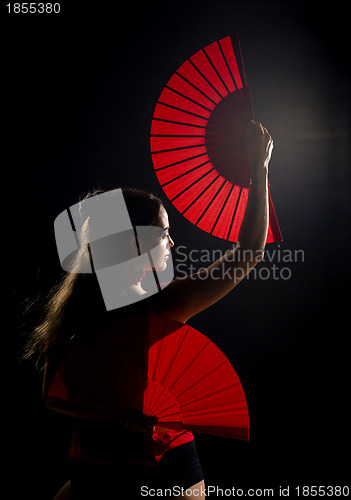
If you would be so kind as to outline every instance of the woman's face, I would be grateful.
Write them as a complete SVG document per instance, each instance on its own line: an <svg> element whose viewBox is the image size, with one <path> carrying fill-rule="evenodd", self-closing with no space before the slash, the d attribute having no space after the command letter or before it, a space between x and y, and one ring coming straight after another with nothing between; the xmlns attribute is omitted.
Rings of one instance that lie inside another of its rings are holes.
<svg viewBox="0 0 351 500"><path fill-rule="evenodd" d="M169 231L169 222L168 215L164 207L162 205L159 213L159 221L157 225L162 228L163 232L159 240L158 239L157 251L153 253L154 266L154 270L158 271L162 271L166 269L168 260L171 254L170 249L174 246L174 242L171 237Z"/></svg>

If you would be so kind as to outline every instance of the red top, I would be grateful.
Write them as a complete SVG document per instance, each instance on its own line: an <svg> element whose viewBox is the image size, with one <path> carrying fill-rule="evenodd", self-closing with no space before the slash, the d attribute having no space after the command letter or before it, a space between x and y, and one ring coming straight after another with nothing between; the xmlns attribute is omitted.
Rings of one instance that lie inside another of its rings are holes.
<svg viewBox="0 0 351 500"><path fill-rule="evenodd" d="M161 427L155 427L154 433L158 435L166 444L166 451L187 443L195 439L193 435L191 431L177 431L169 429L165 429Z"/></svg>
<svg viewBox="0 0 351 500"><path fill-rule="evenodd" d="M76 467L91 468L112 467L118 464L146 464L155 467L165 452L194 440L193 434L188 431L177 431L155 426L152 434L134 434L120 429L115 423L98 420L80 420L75 420L69 454L69 458Z"/></svg>

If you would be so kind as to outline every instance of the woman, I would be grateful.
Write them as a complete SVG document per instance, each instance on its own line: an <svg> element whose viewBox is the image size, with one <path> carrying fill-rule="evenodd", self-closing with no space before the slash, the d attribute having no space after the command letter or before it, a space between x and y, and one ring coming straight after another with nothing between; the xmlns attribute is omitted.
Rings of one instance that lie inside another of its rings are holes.
<svg viewBox="0 0 351 500"><path fill-rule="evenodd" d="M205 270L185 278L174 280L161 292L139 300L147 293L142 284L145 271L161 271L166 268L169 255L174 243L170 235L170 226L167 212L159 199L145 192L125 189L123 194L133 226L157 226L163 229L157 257L153 265L133 266L126 272L121 293L131 298L130 305L115 311L106 312L94 275L68 273L59 286L55 288L48 303L44 321L38 326L28 343L26 357L36 353L45 354L53 373L62 362L76 340L83 336L112 324L116 329L125 316L136 318L145 308L153 314L167 317L183 323L219 300L237 285L263 257L268 227L268 166L273 146L272 140L266 129L259 123L251 122L247 132L247 151L251 172L251 182L245 215L240 229L237 247L216 261ZM123 498L140 498L140 486L149 481L155 487L168 487L172 484L187 489L186 498L204 498L204 481L192 434L188 432L177 432L155 427L153 422L142 415L124 415L118 423L75 419L76 427L70 452L72 463L77 463L82 447L89 449L90 457L114 457L116 464L112 467L72 467L72 479L56 494L55 499L116 498L121 495L122 487L126 488ZM129 453L143 454L140 443L152 443L153 447L167 443L167 449L156 467L151 467L147 462L131 465Z"/></svg>

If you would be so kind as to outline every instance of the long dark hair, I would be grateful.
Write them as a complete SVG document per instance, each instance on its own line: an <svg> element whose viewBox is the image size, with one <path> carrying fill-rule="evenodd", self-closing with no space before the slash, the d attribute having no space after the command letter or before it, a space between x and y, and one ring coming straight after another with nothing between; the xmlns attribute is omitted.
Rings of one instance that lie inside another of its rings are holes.
<svg viewBox="0 0 351 500"><path fill-rule="evenodd" d="M40 320L30 332L24 347L23 360L34 356L37 368L41 367L44 353L50 353L55 357L60 357L75 340L86 331L91 330L99 319L107 313L95 274L71 273L65 273L43 300L42 296L31 302L26 311L41 308L43 313ZM160 210L163 205L162 200L152 193L139 189L127 187L121 188L131 221L134 226L158 225ZM79 201L104 192L100 190L93 190ZM78 254L77 258L82 257Z"/></svg>

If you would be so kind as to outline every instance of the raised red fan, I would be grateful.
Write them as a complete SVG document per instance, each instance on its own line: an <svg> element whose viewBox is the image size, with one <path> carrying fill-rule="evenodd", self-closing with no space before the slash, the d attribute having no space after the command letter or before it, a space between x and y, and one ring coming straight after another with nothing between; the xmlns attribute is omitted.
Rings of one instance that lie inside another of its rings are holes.
<svg viewBox="0 0 351 500"><path fill-rule="evenodd" d="M250 174L245 145L246 130L249 122L254 118L251 100L246 81L238 36L234 35L215 42L197 52L176 71L165 87L157 103L152 121L150 142L153 163L159 181L166 195L177 209L190 221L198 227L215 236L236 242L247 203L250 180ZM281 234L271 198L269 193L269 209L270 215L267 242L281 241Z"/></svg>

